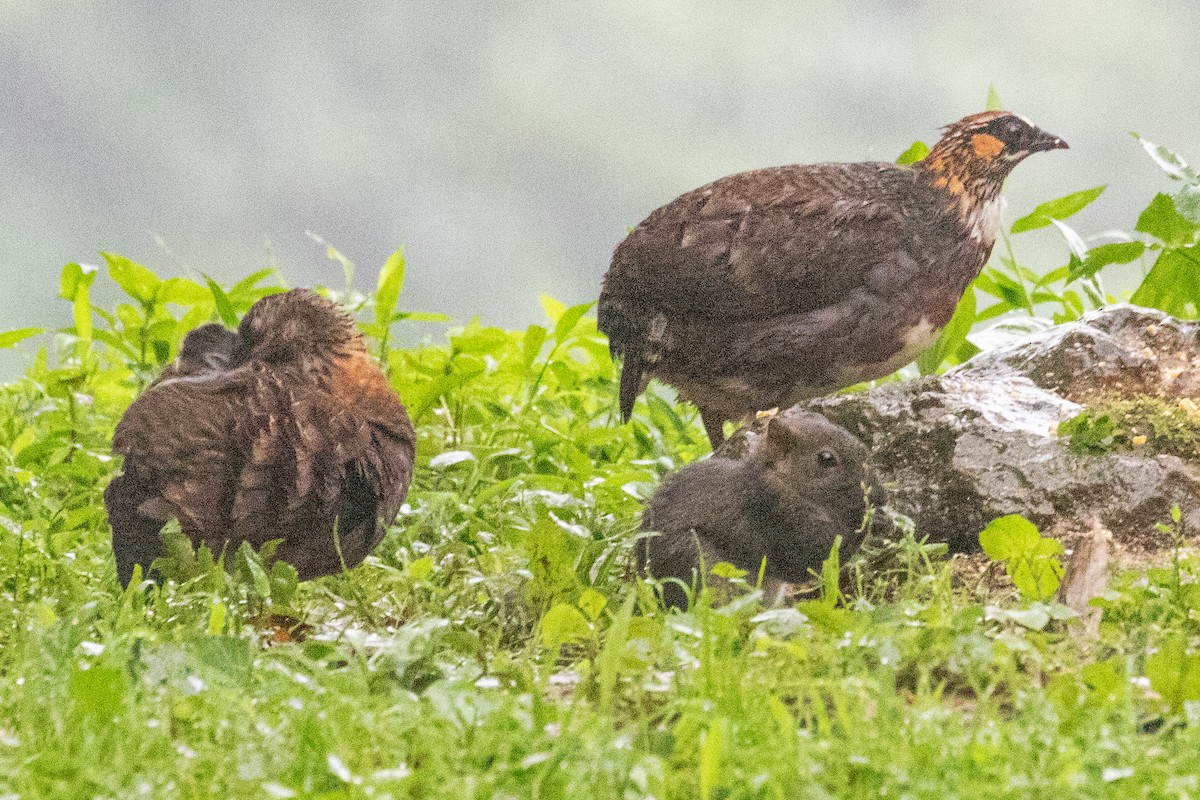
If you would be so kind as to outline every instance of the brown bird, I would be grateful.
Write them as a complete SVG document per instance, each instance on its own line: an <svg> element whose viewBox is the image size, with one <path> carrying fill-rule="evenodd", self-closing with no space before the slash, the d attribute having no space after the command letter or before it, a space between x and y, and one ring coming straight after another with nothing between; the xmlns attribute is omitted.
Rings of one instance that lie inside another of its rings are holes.
<svg viewBox="0 0 1200 800"><path fill-rule="evenodd" d="M119 580L127 585L137 563L146 572L164 549L158 533L169 518L177 518L184 533L197 545L204 543L215 553L231 552L245 541L258 548L271 539L282 539L275 556L294 565L302 581L357 565L377 545L402 506L412 475L415 437L402 402L369 355L352 319L327 299L300 289L260 299L242 320L236 335L212 324L193 331L185 340L179 359L126 412L116 429L112 450L124 457L124 470L105 491Z"/></svg>
<svg viewBox="0 0 1200 800"><path fill-rule="evenodd" d="M1010 112L992 111L969 116L951 125L925 158L911 166L877 163L793 165L734 174L689 192L653 212L617 246L598 304L599 328L608 335L614 356L623 357L619 403L625 421L650 376L675 386L681 398L697 405L713 447L723 440L723 421L744 418L763 408L781 407L892 373L934 342L969 284L990 257L1002 209L1001 184L1014 166L1031 153L1067 147L1066 142Z"/></svg>
<svg viewBox="0 0 1200 800"><path fill-rule="evenodd" d="M676 607L687 605L683 585L692 586L702 565L705 570L722 561L747 571L752 584L765 558L763 591L772 603L783 583L801 583L829 557L835 536L843 536L840 557L852 556L863 539L867 495L875 506L884 499L865 467L867 448L847 431L813 412L789 412L789 416L773 416L745 460L716 457L694 462L665 480L648 505L642 521L642 530L658 532L638 542L635 553L639 571L660 579L665 605Z"/></svg>

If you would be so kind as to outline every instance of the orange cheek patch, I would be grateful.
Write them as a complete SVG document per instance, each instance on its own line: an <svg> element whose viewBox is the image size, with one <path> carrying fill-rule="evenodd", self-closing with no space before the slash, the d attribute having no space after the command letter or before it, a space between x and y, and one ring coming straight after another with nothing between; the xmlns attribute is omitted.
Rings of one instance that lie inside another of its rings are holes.
<svg viewBox="0 0 1200 800"><path fill-rule="evenodd" d="M1004 143L999 139L989 134L976 134L971 137L971 147L976 156L989 161L996 157L1004 149Z"/></svg>

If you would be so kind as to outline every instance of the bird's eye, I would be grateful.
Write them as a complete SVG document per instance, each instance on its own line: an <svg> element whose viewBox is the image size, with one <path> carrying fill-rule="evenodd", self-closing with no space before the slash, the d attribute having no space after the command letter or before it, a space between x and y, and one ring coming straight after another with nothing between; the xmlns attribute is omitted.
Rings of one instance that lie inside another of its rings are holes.
<svg viewBox="0 0 1200 800"><path fill-rule="evenodd" d="M836 455L832 451L824 450L817 455L817 463L819 468L824 469L831 469L837 467L840 462Z"/></svg>

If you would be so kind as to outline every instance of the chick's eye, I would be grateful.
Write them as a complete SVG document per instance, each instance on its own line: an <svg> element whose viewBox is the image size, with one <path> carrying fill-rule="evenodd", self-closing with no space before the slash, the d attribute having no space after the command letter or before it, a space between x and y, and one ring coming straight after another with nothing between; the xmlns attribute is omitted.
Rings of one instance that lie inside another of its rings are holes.
<svg viewBox="0 0 1200 800"><path fill-rule="evenodd" d="M837 456L831 451L826 450L820 452L817 456L817 463L819 468L824 469L829 469L837 467L839 463Z"/></svg>

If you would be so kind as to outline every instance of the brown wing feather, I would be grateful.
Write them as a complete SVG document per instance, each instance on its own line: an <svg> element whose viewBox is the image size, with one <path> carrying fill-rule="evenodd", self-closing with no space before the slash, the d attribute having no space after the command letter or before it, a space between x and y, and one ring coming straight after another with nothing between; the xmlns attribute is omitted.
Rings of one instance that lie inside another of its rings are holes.
<svg viewBox="0 0 1200 800"><path fill-rule="evenodd" d="M927 193L918 192L913 170L880 163L800 165L757 170L726 177L688 193L652 213L616 249L600 299L597 319L615 355L622 356L621 411L627 419L646 372L674 382L692 383L689 373L707 374L714 365L744 354L730 352L728 334L745 327L752 333L762 327L825 330L833 317L844 318L866 311L855 298L867 299L882 286L904 281L913 268L940 253L948 218L945 209L933 208ZM823 373L832 353L813 353L813 368ZM805 352L808 344L801 340L791 351ZM782 381L797 370L780 371Z"/></svg>
<svg viewBox="0 0 1200 800"><path fill-rule="evenodd" d="M240 464L231 439L237 415L233 407L240 390L238 379L227 374L166 381L151 388L131 405L118 425L114 436L113 451L125 457L125 471L136 475L141 484L170 503L184 530L207 529L227 525L230 493Z"/></svg>
<svg viewBox="0 0 1200 800"><path fill-rule="evenodd" d="M113 533L113 545L120 582L128 584L135 565L141 564L145 575L163 547L158 534L168 518L177 517L184 532L195 538L207 531L227 530L229 504L235 490L239 460L231 440L237 416L234 407L239 394L237 382L225 374L165 381L154 386L132 404L116 428L112 450L124 457L123 474L114 479L105 491L105 502Z"/></svg>
<svg viewBox="0 0 1200 800"><path fill-rule="evenodd" d="M616 249L606 282L607 306L621 301L677 313L765 318L784 310L794 312L821 306L825 298L861 284L864 268L880 257L882 245L895 242L904 227L913 225L905 216L914 182L913 171L885 163L802 165L750 171L724 178L692 191L653 212ZM721 298L721 305L713 308L713 298Z"/></svg>
<svg viewBox="0 0 1200 800"><path fill-rule="evenodd" d="M399 511L411 479L414 437L403 406L384 378L363 353L361 365L351 355L334 363L328 383L281 371L262 376L246 422L249 446L232 513L234 534L258 547L270 539L284 537L276 554L295 565L302 580L356 565L376 546Z"/></svg>
<svg viewBox="0 0 1200 800"><path fill-rule="evenodd" d="M379 501L378 515L384 528L393 522L405 498L412 477L415 443L415 435L403 404L384 376L364 352L350 357L334 372L333 381L334 391L347 397L357 416L365 423L354 440L360 444L351 459Z"/></svg>

